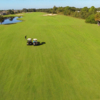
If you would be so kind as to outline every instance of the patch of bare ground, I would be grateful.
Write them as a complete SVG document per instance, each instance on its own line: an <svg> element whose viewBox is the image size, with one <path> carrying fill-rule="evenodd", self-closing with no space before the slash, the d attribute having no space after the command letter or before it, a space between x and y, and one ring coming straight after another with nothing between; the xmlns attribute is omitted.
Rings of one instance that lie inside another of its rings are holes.
<svg viewBox="0 0 100 100"><path fill-rule="evenodd" d="M45 16L54 16L58 14L44 14L46 15L42 15Z"/></svg>

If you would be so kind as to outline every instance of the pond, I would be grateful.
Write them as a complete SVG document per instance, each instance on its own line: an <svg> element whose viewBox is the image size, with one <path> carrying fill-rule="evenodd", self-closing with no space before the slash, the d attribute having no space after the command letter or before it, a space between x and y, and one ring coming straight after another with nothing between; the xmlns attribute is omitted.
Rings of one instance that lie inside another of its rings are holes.
<svg viewBox="0 0 100 100"><path fill-rule="evenodd" d="M0 25L3 24L12 24L20 22L21 22L23 21L19 20L16 19L21 18L21 16L19 17L6 17L0 21Z"/></svg>

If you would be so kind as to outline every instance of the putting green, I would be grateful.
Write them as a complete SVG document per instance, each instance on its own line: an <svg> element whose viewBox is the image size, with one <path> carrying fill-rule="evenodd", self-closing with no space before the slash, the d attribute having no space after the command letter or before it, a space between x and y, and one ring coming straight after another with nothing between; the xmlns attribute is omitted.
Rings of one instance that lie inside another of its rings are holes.
<svg viewBox="0 0 100 100"><path fill-rule="evenodd" d="M100 92L99 94L100 88L100 51L100 27L94 24L86 24L84 20L65 16L60 15L52 16L44 16L43 17L44 13L26 13L21 19L24 21L16 24L4 25L0 25L0 100L100 100ZM29 38L37 38L41 42L45 42L45 44L38 46L26 46L25 34Z"/></svg>

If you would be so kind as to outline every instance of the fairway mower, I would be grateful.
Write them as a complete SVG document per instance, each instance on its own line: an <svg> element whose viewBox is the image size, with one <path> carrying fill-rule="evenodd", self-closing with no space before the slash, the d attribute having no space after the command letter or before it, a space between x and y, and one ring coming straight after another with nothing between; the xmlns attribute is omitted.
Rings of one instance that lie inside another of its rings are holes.
<svg viewBox="0 0 100 100"><path fill-rule="evenodd" d="M32 44L32 40L33 39L29 38L27 40L27 45L32 45L33 43Z"/></svg>
<svg viewBox="0 0 100 100"><path fill-rule="evenodd" d="M36 41L38 40L36 39L37 38L33 39L33 45L35 46L40 44L41 43Z"/></svg>
<svg viewBox="0 0 100 100"><path fill-rule="evenodd" d="M35 37L35 40L34 38L32 43L32 39L33 38L28 38L27 41L27 45L32 45L36 46L40 45L40 41L39 43Z"/></svg>

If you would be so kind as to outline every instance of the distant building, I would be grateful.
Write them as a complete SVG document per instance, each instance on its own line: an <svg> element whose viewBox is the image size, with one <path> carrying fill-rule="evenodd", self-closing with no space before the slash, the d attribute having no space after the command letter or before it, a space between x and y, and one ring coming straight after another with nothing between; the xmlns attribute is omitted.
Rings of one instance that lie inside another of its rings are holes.
<svg viewBox="0 0 100 100"><path fill-rule="evenodd" d="M18 10L14 10L14 13L18 13Z"/></svg>
<svg viewBox="0 0 100 100"><path fill-rule="evenodd" d="M100 11L96 11L99 13L100 13Z"/></svg>
<svg viewBox="0 0 100 100"><path fill-rule="evenodd" d="M75 12L79 12L81 11L77 11Z"/></svg>
<svg viewBox="0 0 100 100"><path fill-rule="evenodd" d="M0 11L0 15L7 15L7 11L2 11L1 13Z"/></svg>

